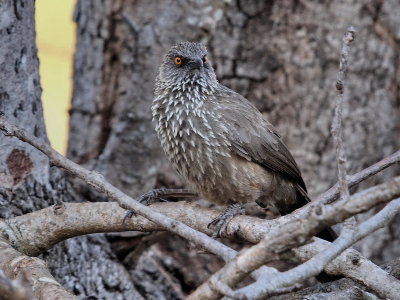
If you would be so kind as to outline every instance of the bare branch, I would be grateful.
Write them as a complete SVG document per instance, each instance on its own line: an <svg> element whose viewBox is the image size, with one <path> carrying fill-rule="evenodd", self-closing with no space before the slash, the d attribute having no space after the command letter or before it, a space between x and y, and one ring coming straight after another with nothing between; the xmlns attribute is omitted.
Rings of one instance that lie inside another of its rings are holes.
<svg viewBox="0 0 400 300"><path fill-rule="evenodd" d="M60 205L56 205L34 212L4 220L0 220L0 232L7 235L8 239L17 250L31 256L35 256L51 248L57 243L72 237L93 233L108 232L137 231L152 231L163 230L162 226L156 224L140 216L133 217L123 222L122 221L126 211L115 202L86 202L84 203L64 203ZM176 203L154 203L150 207L157 212L184 223L193 228L210 235L213 231L206 226L220 213L215 210L200 207L194 204L181 201ZM239 237L253 243L259 242L264 235L278 229L286 223L297 218L285 216L277 219L267 220L246 216L237 216L229 223L227 232L231 238ZM376 203L387 202L400 192L400 186L389 182L371 188L365 191L352 195L355 199L369 195L369 197L382 197ZM222 257L224 252L214 254ZM400 179L394 179L395 183Z"/></svg>
<svg viewBox="0 0 400 300"><path fill-rule="evenodd" d="M348 29L343 38L342 43L340 64L336 86L338 93L336 100L335 116L334 117L331 130L336 150L336 155L338 168L339 186L342 201L344 199L348 200L350 195L347 182L346 159L344 147L343 143L342 122L342 108L344 100L343 93L344 95L345 76L347 69L347 65L349 53L350 45L355 37L355 30L351 25Z"/></svg>
<svg viewBox="0 0 400 300"><path fill-rule="evenodd" d="M40 141L32 135L21 129L14 126L9 123L2 117L0 117L0 129L7 135L13 136L31 145L46 155L54 166L62 168L81 179L99 192L106 194L109 198L119 203L120 207L127 208L157 224L163 229L173 232L227 261L236 256L236 251L213 239L201 232L197 231L186 225L180 222L170 218L144 205L130 197L105 180L103 176L97 172L88 170L61 155L50 146ZM263 267L252 275L256 278L261 274L275 272L276 270L272 268Z"/></svg>
<svg viewBox="0 0 400 300"><path fill-rule="evenodd" d="M350 188L356 185L374 175L389 167L392 165L400 162L400 150L399 150L385 158L369 167L355 174L348 176L347 181ZM339 183L336 183L335 185L325 192L320 195L310 203L297 211L297 212L301 212L303 210L308 206L312 206L320 204L329 203L333 201L338 196L340 192Z"/></svg>
<svg viewBox="0 0 400 300"><path fill-rule="evenodd" d="M130 197L105 180L103 176L97 172L88 170L61 155L50 146L40 141L32 135L10 124L2 117L0 117L0 129L7 135L14 136L22 141L26 142L45 154L49 159L53 165L57 166L64 169L73 175L78 177L98 191L105 194L111 199L118 202L124 208L128 208L159 225L164 229L175 233L179 235L214 254L218 255L226 261L235 256L236 252L228 247L204 234L195 230L180 222L172 219L153 210L149 207L144 205Z"/></svg>
<svg viewBox="0 0 400 300"><path fill-rule="evenodd" d="M74 236L98 232L111 232L132 230L147 231L162 230L162 227L140 216L134 217L123 224L121 220L126 212L115 203L104 202L95 203L66 203L21 216L9 219L0 224L0 230L8 236L14 247L25 253L36 255L60 241ZM348 250L336 259L326 267L325 271L330 274L347 276L375 289L379 289L385 281L386 273L354 250ZM165 214L210 235L211 231L206 226L219 212L206 208L202 208L190 203L179 202L177 203L154 203L151 207L161 213ZM264 220L247 216L237 216L228 224L228 230L232 238L241 237L253 243L259 242L263 236L275 231L279 234L286 233L280 229L289 220L284 218L272 220ZM352 196L352 201L357 204L366 197L370 198L368 202L382 203L386 202L400 194L400 178L396 178L393 182L385 183L356 194ZM292 249L296 257L302 261L306 261L332 244L315 238L314 242ZM271 278L275 277L275 273Z"/></svg>
<svg viewBox="0 0 400 300"><path fill-rule="evenodd" d="M393 218L400 212L400 199L396 199L386 205L386 207L368 220L359 225L353 230L344 230L341 234L332 244L329 248L321 252L306 262L288 271L275 275L273 279L260 277L258 281L248 286L237 291L237 295L241 297L245 294L248 299L259 299L264 298L274 290L270 288L271 285L282 286L288 286L304 280L312 276L318 275L326 266L329 263L341 253L366 236L390 223ZM399 292L397 289L395 292Z"/></svg>
<svg viewBox="0 0 400 300"><path fill-rule="evenodd" d="M199 287L195 292L190 295L188 299L218 299L221 295L211 288L210 280L216 281L219 277L224 283L232 287L245 277L247 273L259 267L270 260L270 257L306 242L310 236L316 233L325 225L331 225L340 222L353 215L367 210L379 203L383 203L400 196L400 177L397 177L389 183L382 185L372 193L371 189L359 193L352 197L350 201L342 200L333 203L329 205L320 205L310 208L306 217L287 222L269 233L256 245L239 254L223 268L212 276L209 280ZM396 279L386 276L384 281L380 281L381 285L376 287L376 282L368 282L374 286L367 285L379 294L394 295L394 293L400 294L400 284ZM280 288L278 281L270 289ZM386 282L390 282L389 287Z"/></svg>
<svg viewBox="0 0 400 300"><path fill-rule="evenodd" d="M340 58L340 63L337 82L336 85L336 89L338 93L336 99L335 115L334 116L331 130L336 151L336 158L338 170L338 179L340 194L340 199L348 201L350 197L349 189L347 179L346 163L347 159L345 153L343 138L342 121L342 114L344 98L345 77L347 70L348 59L349 55L350 45L355 38L355 30L353 26L350 26L347 30L343 37ZM354 217L352 217L344 221L342 231L354 230L357 222ZM346 232L342 232L342 234L346 234Z"/></svg>
<svg viewBox="0 0 400 300"><path fill-rule="evenodd" d="M38 142L32 141L32 145L41 149L46 155L54 156L52 160L53 164L58 165L65 168L66 167L71 169L69 164L72 164L72 173L78 176L85 178L87 182L99 190L107 193L111 198L116 199L122 194L123 202L128 203L130 201L134 202L134 200L125 195L103 180L99 174L85 170L85 169L67 160L53 150L47 145L42 145ZM223 248L219 248L219 243L211 239L212 244L206 242L204 245L204 240L197 244L211 252L222 257L226 260L232 258L236 253L235 251L221 244ZM388 166L399 159L400 150L386 160L379 163L369 170L367 175L359 174L354 180L359 182L363 178ZM12 126L12 128L0 118L0 126L2 130L9 134L15 134L17 130L18 136L23 140L29 140L25 133ZM278 220L273 220L269 225L288 222L290 219L281 218ZM180 224L186 226L171 219L172 223L172 228L176 229L178 228L182 229L180 225L176 226L175 224ZM158 222L161 229L165 229L170 225L167 225L163 222ZM257 232L259 241L262 233L265 228ZM197 240L197 234L202 234L195 231L194 239ZM141 204L135 204L134 207L139 207L141 210ZM360 275L356 273L352 275L356 277ZM191 235L190 231L185 233L190 236ZM147 209L151 210L148 206L143 208ZM193 224L193 219L188 222ZM335 196L335 192L330 195ZM164 216L162 216L162 221L164 221ZM86 174L90 175L87 179ZM145 211L143 215L148 214ZM249 224L248 226L253 226L253 224ZM63 160L62 159L66 160L66 164ZM84 173L79 171L84 170ZM188 239L193 241L193 238ZM336 269L336 272L341 272ZM104 181L106 185L103 185ZM118 192L115 194L115 190ZM157 212L156 214L156 220L157 218ZM110 191L110 186L112 187ZM140 212L136 210L139 214Z"/></svg>
<svg viewBox="0 0 400 300"><path fill-rule="evenodd" d="M62 299L64 300L75 299L77 298L63 288L54 278L50 273L44 261L37 258L32 258L22 254L10 246L5 239L0 238L0 267L8 277L13 279L16 278L20 279L23 278L27 280L33 292L33 297L25 298L26 299ZM17 299L16 297L9 299Z"/></svg>

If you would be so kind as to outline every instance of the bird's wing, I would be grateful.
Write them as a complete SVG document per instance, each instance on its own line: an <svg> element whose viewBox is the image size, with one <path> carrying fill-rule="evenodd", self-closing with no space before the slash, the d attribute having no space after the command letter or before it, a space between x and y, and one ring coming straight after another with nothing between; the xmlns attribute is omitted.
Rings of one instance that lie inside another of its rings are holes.
<svg viewBox="0 0 400 300"><path fill-rule="evenodd" d="M245 98L233 91L221 85L214 103L209 105L216 105L221 119L225 121L217 125L227 136L231 143L232 150L238 155L250 161L256 162L266 168L282 175L298 185L302 191L306 194L306 187L301 175L301 173L293 157L272 125L264 119L261 113Z"/></svg>

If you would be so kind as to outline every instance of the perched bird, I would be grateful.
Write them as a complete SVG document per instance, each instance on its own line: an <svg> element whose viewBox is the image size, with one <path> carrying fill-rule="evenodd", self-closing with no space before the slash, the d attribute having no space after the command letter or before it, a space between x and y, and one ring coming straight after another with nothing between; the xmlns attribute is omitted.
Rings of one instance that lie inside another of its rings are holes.
<svg viewBox="0 0 400 300"><path fill-rule="evenodd" d="M156 131L166 154L176 169L201 196L212 203L228 205L228 209L211 223L217 227L218 234L224 230L228 220L241 211L242 205L249 202L255 202L262 207L267 208L284 215L306 204L309 200L306 187L296 162L274 128L250 102L239 94L219 83L208 58L205 46L199 43L183 42L171 48L165 56L156 79L155 96L152 106L153 119L156 124Z"/></svg>

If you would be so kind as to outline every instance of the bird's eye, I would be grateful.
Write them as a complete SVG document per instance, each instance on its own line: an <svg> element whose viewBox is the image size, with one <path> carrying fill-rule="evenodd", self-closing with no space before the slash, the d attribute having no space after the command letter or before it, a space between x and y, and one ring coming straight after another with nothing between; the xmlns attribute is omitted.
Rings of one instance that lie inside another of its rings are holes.
<svg viewBox="0 0 400 300"><path fill-rule="evenodd" d="M182 63L182 59L181 58L177 56L177 57L174 58L174 63L177 65L181 65Z"/></svg>
<svg viewBox="0 0 400 300"><path fill-rule="evenodd" d="M209 57L205 56L203 58L203 63L207 63L208 62L208 58Z"/></svg>

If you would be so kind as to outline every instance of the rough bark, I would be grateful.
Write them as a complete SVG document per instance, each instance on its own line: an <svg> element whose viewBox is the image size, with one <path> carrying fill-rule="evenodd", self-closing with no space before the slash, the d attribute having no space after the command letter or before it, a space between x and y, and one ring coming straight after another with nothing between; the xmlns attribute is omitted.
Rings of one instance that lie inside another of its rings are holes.
<svg viewBox="0 0 400 300"><path fill-rule="evenodd" d="M37 49L35 43L34 8L32 1L3 1L0 8L0 112L11 122L20 126L44 141L48 142L46 135L41 102L41 90L38 69ZM53 204L55 199L62 197L64 181L58 170L50 167L47 157L33 148L13 138L0 135L0 195L0 215L4 218L29 212Z"/></svg>
<svg viewBox="0 0 400 300"><path fill-rule="evenodd" d="M37 49L35 42L34 7L34 1L1 1L0 9L0 111L10 122L14 123L48 143L45 130L41 100L41 90L38 69ZM67 183L63 172L56 168L50 166L47 157L30 146L15 139L1 134L0 141L0 217L5 218L30 212L62 201L69 202L81 200ZM103 235L76 238L60 244L44 255L55 278L61 282L63 286L72 291L77 295L90 295L94 294L102 297L120 299L128 299L136 296L140 297L135 291L131 282L124 280L125 269L116 261Z"/></svg>

